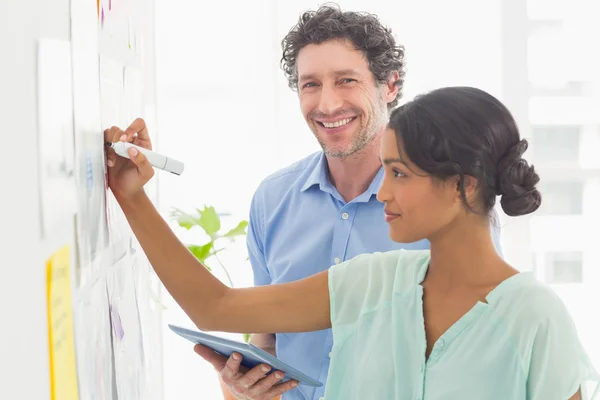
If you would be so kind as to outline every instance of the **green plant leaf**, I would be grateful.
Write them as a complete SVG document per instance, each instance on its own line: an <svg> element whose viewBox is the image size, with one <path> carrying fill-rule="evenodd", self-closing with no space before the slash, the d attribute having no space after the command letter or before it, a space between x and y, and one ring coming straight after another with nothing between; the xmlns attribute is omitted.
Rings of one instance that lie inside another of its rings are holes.
<svg viewBox="0 0 600 400"><path fill-rule="evenodd" d="M211 238L214 238L216 233L220 230L221 226L220 218L213 206L205 206L203 210L197 209L200 215L199 219L198 224Z"/></svg>
<svg viewBox="0 0 600 400"><path fill-rule="evenodd" d="M246 229L248 225L248 221L244 220L243 220L234 228L227 232L224 236L229 238L233 238L239 236L243 236L247 234Z"/></svg>
<svg viewBox="0 0 600 400"><path fill-rule="evenodd" d="M195 245L189 245L188 248L193 255L210 271L212 269L205 264L205 260L211 255L211 251L215 242L211 241L206 244L201 246Z"/></svg>
<svg viewBox="0 0 600 400"><path fill-rule="evenodd" d="M196 217L190 214L186 213L179 209L174 209L170 215L171 219L176 221L182 227L188 230L192 228L193 226L200 225L200 220Z"/></svg>

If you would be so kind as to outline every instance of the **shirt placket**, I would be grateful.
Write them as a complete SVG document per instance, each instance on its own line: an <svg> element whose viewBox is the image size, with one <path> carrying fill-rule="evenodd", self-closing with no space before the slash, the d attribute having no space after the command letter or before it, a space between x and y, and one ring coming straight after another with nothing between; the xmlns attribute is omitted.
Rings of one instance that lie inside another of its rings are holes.
<svg viewBox="0 0 600 400"><path fill-rule="evenodd" d="M347 247L358 204L356 203L349 203L340 208L334 228L330 265L338 264L346 260ZM327 376L330 365L333 340L332 331L329 329L324 346L323 353L323 360L319 380L325 384ZM324 400L325 385L315 390L315 394L313 400Z"/></svg>

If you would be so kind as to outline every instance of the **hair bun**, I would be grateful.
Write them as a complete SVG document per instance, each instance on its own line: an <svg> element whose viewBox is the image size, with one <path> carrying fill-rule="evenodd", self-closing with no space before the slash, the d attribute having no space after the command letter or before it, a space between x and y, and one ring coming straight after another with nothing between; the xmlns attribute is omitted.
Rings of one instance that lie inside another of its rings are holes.
<svg viewBox="0 0 600 400"><path fill-rule="evenodd" d="M533 166L530 166L522 156L528 148L528 143L526 139L522 139L511 147L505 154L498 163L497 188L497 194L501 196L501 204L502 208L507 215L512 216L526 215L537 210L541 204L541 195L536 186L540 179Z"/></svg>

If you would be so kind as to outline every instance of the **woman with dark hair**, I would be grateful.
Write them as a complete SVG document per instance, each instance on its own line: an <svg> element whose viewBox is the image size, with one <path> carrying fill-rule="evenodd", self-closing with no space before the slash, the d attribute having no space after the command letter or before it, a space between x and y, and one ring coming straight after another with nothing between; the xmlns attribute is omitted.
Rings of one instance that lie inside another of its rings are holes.
<svg viewBox="0 0 600 400"><path fill-rule="evenodd" d="M386 174L377 198L384 204L391 239L407 243L426 238L431 242L431 251L402 250L361 255L311 277L290 283L245 289L229 289L205 270L172 233L142 190L154 171L141 153L130 152L132 162L109 151L109 184L157 274L171 294L200 329L255 333L308 331L333 328L334 345L326 391L326 399L412 399L561 400L589 398L584 385L600 381L580 343L572 320L560 299L529 272L520 272L498 256L489 233L490 213L498 195L505 213L515 216L531 213L539 207L542 198L536 188L539 178L534 169L521 157L527 148L509 111L494 97L478 89L452 86L430 92L394 110L381 141L381 160ZM106 140L119 140L123 136L147 148L151 147L143 120L136 120L124 133L116 127L104 133Z"/></svg>

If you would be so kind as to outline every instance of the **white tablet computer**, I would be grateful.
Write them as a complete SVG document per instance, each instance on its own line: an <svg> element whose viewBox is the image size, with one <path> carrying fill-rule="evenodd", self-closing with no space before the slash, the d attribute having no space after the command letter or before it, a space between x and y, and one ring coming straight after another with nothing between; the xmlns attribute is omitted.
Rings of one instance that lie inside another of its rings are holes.
<svg viewBox="0 0 600 400"><path fill-rule="evenodd" d="M297 380L301 384L309 386L318 387L323 385L319 380L310 377L259 348L251 344L228 339L212 335L202 332L169 324L169 328L174 332L195 344L201 344L228 358L234 351L242 355L242 360L241 364L248 368L252 368L261 364L269 364L273 369L269 372L280 371L284 373L284 381L291 379Z"/></svg>

